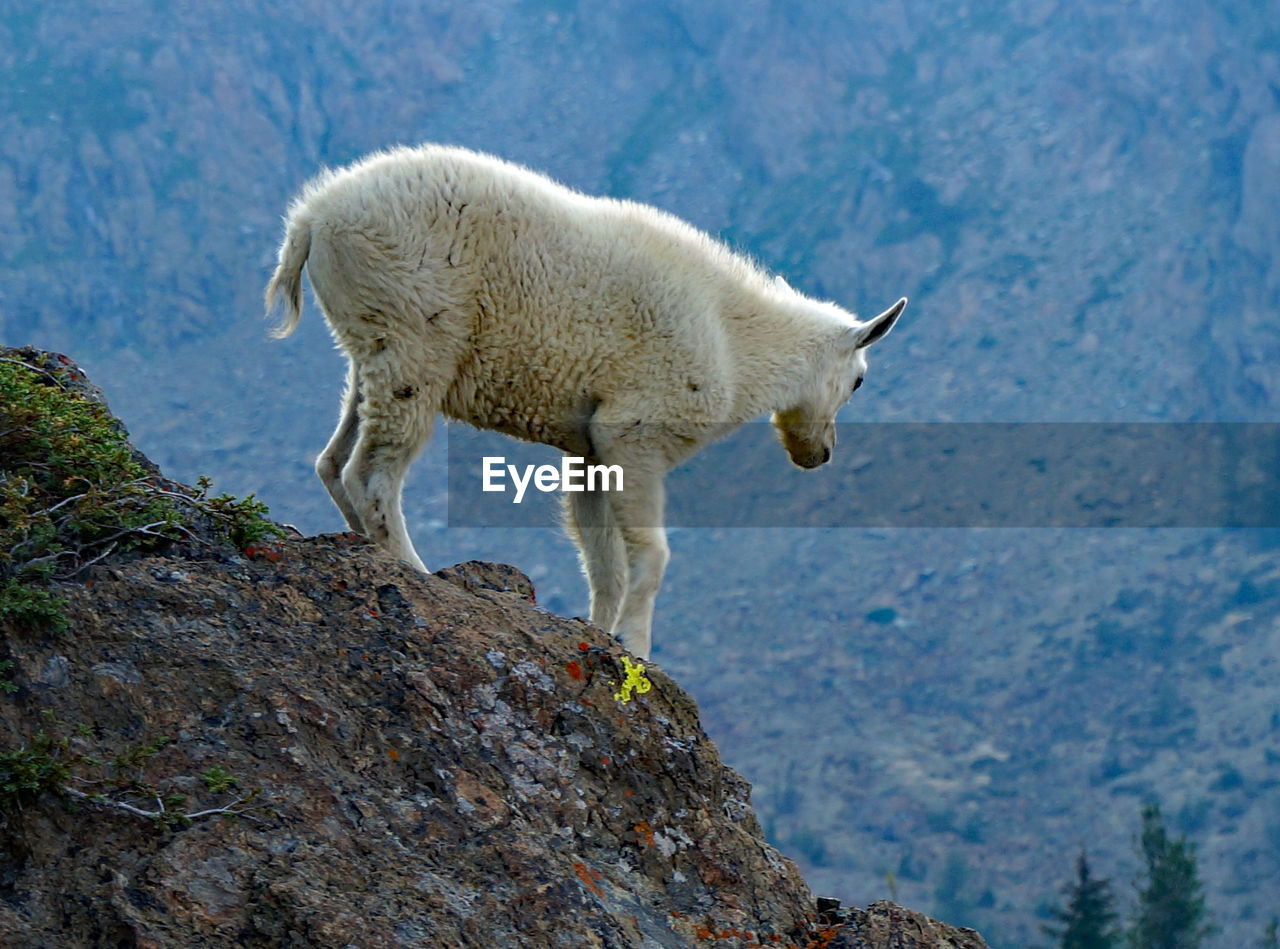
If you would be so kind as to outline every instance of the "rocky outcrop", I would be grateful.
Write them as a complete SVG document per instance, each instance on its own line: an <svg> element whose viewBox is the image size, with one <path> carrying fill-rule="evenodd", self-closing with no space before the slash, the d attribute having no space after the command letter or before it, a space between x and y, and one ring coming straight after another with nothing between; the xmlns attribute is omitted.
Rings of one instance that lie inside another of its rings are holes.
<svg viewBox="0 0 1280 949"><path fill-rule="evenodd" d="M828 949L989 949L980 935L972 929L953 927L887 901L872 903L868 908L820 914L821 921L840 924L831 938ZM820 911L824 901L819 899Z"/></svg>
<svg viewBox="0 0 1280 949"><path fill-rule="evenodd" d="M54 788L5 811L1 828L0 945L18 947L266 947L722 946L983 947L981 940L884 903L846 913L817 907L793 863L766 843L751 807L748 783L723 764L689 696L655 665L639 668L599 629L540 610L528 579L512 568L471 562L425 577L351 535L283 536L239 550L195 531L154 551L108 558L53 586L63 600L69 631L59 634L7 627L0 653L12 693L0 698L2 750L34 749L65 769Z"/></svg>

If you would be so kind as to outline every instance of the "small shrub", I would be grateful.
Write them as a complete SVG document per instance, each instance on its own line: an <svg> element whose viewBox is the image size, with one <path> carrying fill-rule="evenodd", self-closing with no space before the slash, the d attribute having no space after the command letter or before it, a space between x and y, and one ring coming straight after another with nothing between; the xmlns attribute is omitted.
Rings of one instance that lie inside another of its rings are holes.
<svg viewBox="0 0 1280 949"><path fill-rule="evenodd" d="M16 749L0 752L0 812L19 810L46 792L59 793L70 777L72 767L80 757L70 751L68 738L60 735L55 727L49 731L41 730L29 744Z"/></svg>
<svg viewBox="0 0 1280 949"><path fill-rule="evenodd" d="M113 756L110 765L116 785L123 787L142 783L141 772L152 758L172 740L163 736L150 742L137 745Z"/></svg>
<svg viewBox="0 0 1280 949"><path fill-rule="evenodd" d="M203 514L215 520L221 533L235 546L241 549L271 536L277 536L279 532L275 524L266 518L270 508L251 494L241 500L225 493L214 497L207 496L212 482L205 475L197 480L197 492L192 502Z"/></svg>
<svg viewBox="0 0 1280 949"><path fill-rule="evenodd" d="M33 585L16 577L0 582L0 623L27 630L48 629L61 633L66 631L68 624L64 611L64 601L47 589Z"/></svg>
<svg viewBox="0 0 1280 949"><path fill-rule="evenodd" d="M211 792L220 794L228 792L239 785L239 780L220 766L215 765L209 768L202 777L206 785Z"/></svg>

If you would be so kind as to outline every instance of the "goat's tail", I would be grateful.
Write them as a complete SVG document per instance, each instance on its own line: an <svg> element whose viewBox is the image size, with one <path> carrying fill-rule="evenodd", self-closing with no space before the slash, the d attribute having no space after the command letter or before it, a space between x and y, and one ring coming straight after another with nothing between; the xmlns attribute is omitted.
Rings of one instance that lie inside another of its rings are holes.
<svg viewBox="0 0 1280 949"><path fill-rule="evenodd" d="M265 304L268 315L272 310L279 296L283 294L286 306L285 318L271 331L272 336L279 338L286 337L294 331L301 316L302 306L302 270L310 252L311 242L311 231L310 222L295 214L289 220L285 238L279 252L278 265L265 291Z"/></svg>

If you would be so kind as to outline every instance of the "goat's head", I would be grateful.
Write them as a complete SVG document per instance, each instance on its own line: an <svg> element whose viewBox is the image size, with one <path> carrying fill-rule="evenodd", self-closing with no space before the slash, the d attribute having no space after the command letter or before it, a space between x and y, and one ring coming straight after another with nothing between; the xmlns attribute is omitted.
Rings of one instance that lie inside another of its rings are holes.
<svg viewBox="0 0 1280 949"><path fill-rule="evenodd" d="M812 375L800 389L800 398L796 405L775 412L771 420L792 461L802 468L814 468L829 460L836 441L836 414L861 384L867 369L866 349L890 332L908 301L904 298L870 321L856 323L838 331L818 355Z"/></svg>

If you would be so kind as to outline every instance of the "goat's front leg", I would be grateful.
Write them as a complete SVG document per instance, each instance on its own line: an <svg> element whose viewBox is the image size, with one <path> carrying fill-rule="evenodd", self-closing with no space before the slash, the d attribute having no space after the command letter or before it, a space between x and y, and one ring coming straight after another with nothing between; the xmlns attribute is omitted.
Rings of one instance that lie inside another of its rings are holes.
<svg viewBox="0 0 1280 949"><path fill-rule="evenodd" d="M628 569L625 548L606 493L596 490L566 493L566 527L579 550L582 566L590 587L590 621L606 631L611 629L618 615L627 584Z"/></svg>
<svg viewBox="0 0 1280 949"><path fill-rule="evenodd" d="M609 495L610 502L625 551L627 572L625 593L611 632L622 641L623 647L640 658L647 658L650 650L652 620L655 602L669 558L669 549L662 524L664 497L661 473L624 465L624 490Z"/></svg>

